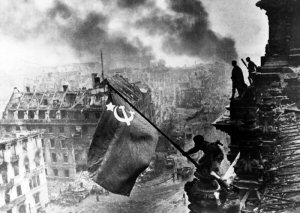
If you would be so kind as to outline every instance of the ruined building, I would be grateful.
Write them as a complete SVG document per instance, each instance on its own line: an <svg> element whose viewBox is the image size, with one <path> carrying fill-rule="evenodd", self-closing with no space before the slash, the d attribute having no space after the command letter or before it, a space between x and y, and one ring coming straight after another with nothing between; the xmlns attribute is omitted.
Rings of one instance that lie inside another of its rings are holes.
<svg viewBox="0 0 300 213"><path fill-rule="evenodd" d="M300 64L300 17L299 12L300 0L261 0L256 5L266 11L269 21L269 40L266 46L266 54L262 57L261 66L256 73L253 83L241 98L232 99L227 111L218 119L213 124L216 128L227 133L231 138L229 146L230 151L227 155L228 161L233 162L239 152L240 157L235 166L237 177L233 183L234 187L239 189L237 193L228 192L224 194L227 200L222 203L217 203L214 197L215 190L205 190L201 188L186 188L191 203L189 207L192 213L209 212L215 212L222 208L226 212L275 212L290 212L293 208L298 208L295 212L299 212L299 188L300 178L298 170L300 160L298 151L300 147L299 116L300 94L298 89L300 85L298 72ZM195 178L194 183L200 182Z"/></svg>
<svg viewBox="0 0 300 213"><path fill-rule="evenodd" d="M64 85L60 91L31 91L28 86L26 92L21 92L15 88L7 105L3 114L3 118L0 122L1 131L8 132L12 132L20 130L24 130L31 131L37 129L45 129L43 136L43 146L45 157L47 176L50 178L73 179L77 171L85 168L87 160L87 149L94 133L97 122L105 105L106 97L104 93L101 89L97 89L95 85L100 83L100 79L93 75L93 88L89 89L83 88L79 90L69 90L68 85Z"/></svg>
<svg viewBox="0 0 300 213"><path fill-rule="evenodd" d="M45 212L45 205L49 202L48 197L47 183L45 171L45 166L43 157L42 140L42 132L38 131L26 132L22 131L18 131L14 134L8 134L2 135L2 139L0 141L0 212L13 213L41 213Z"/></svg>

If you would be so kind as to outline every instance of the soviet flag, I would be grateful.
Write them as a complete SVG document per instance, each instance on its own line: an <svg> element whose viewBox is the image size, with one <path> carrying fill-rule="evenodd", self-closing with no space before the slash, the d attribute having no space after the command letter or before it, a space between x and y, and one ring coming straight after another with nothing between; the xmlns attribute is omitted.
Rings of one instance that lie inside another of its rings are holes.
<svg viewBox="0 0 300 213"><path fill-rule="evenodd" d="M103 112L97 126L88 154L88 170L92 179L104 188L113 193L129 196L138 176L147 168L155 152L158 139L157 131L152 127L148 121L144 119L141 115L132 108L117 94L111 91L107 103L106 108ZM127 90L127 97L132 97L130 94L133 90Z"/></svg>

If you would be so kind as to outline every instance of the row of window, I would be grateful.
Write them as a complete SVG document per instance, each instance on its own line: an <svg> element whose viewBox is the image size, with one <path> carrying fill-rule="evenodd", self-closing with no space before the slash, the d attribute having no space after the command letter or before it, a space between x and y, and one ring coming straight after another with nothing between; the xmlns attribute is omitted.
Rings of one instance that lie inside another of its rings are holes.
<svg viewBox="0 0 300 213"><path fill-rule="evenodd" d="M50 110L49 114L47 116L49 116L50 119L80 119L80 113L74 113L70 114L63 110L60 111ZM18 111L18 119L23 119L26 117L28 117L28 119L34 119L35 117L35 113L36 111L29 110L27 115L25 117L26 111ZM101 114L100 112L96 112L94 113L84 113L84 118L87 119L99 119ZM39 110L38 115L37 114L38 119L44 119L46 118L46 114L49 113L45 110Z"/></svg>
<svg viewBox="0 0 300 213"><path fill-rule="evenodd" d="M64 177L70 177L70 173L68 169L64 169L63 172ZM57 177L59 176L58 171L59 173L58 169L55 169L54 167L53 172L54 176L58 176ZM46 173L48 173L47 169L45 169L46 175L49 175Z"/></svg>
<svg viewBox="0 0 300 213"><path fill-rule="evenodd" d="M7 183L8 183L7 170L7 163L6 166L2 166L1 171L2 180L4 184ZM20 160L16 160L18 161L12 162L12 167L14 172L14 176L18 176L20 174L19 161ZM28 157L25 157L24 160L24 164L25 170L26 172L30 172L30 163ZM39 167L40 165L40 156L36 154L34 160L36 167Z"/></svg>
<svg viewBox="0 0 300 213"><path fill-rule="evenodd" d="M30 189L32 189L38 187L40 184L40 180L39 175L35 175L37 176L33 176L29 181L29 185ZM7 190L5 193L5 203L8 204L11 202L10 194L10 190ZM17 195L18 197L22 195L23 193L22 194L22 189L21 185L17 185L19 186L16 186ZM36 203L39 203L39 193L35 193L37 194L34 194Z"/></svg>
<svg viewBox="0 0 300 213"><path fill-rule="evenodd" d="M59 142L54 139L52 137L50 140L50 148L56 148L56 142ZM67 148L67 141L65 140L60 140L60 147L63 149ZM45 144L43 138L42 141L42 146L45 147Z"/></svg>
<svg viewBox="0 0 300 213"><path fill-rule="evenodd" d="M36 126L29 125L27 126L22 126L22 130L26 130L30 131L32 130L41 129L40 127ZM6 132L10 132L12 131L12 127L10 126L6 126L5 129ZM59 126L61 127L58 127L60 133L64 133L65 131L65 130L63 126ZM48 132L53 133L53 128L54 127L50 126L46 129L48 129ZM16 126L16 131L20 131L21 130L21 126Z"/></svg>
<svg viewBox="0 0 300 213"><path fill-rule="evenodd" d="M88 126L83 126L79 128L78 128L74 126L69 128L71 133L75 133L84 134L82 135L88 134ZM43 129L42 127L29 125L27 126L22 126L22 129L21 126L15 126L16 131L24 130L28 130L29 131ZM56 127L59 129L56 131L55 132L53 126L49 126L46 128L49 133L55 133L53 132L64 133L68 131L66 128L68 127L60 126ZM11 127L13 126L6 126L5 129L6 132L11 132L13 128ZM93 130L94 132L94 128L93 126Z"/></svg>
<svg viewBox="0 0 300 213"><path fill-rule="evenodd" d="M78 133L87 134L88 132L88 126L74 126L70 127L71 134L72 133ZM59 133L63 133L65 132L65 128L62 126L60 126L58 127ZM50 127L47 127L48 132L50 133L54 133L53 127L52 126L48 126ZM93 129L94 131L94 128Z"/></svg>
<svg viewBox="0 0 300 213"><path fill-rule="evenodd" d="M51 161L55 163L57 162L57 153L51 153ZM68 158L68 154L67 153L63 153L63 161L64 163L68 163L69 162Z"/></svg>
<svg viewBox="0 0 300 213"><path fill-rule="evenodd" d="M65 131L64 127L63 126L59 126L61 127L58 127L60 133L64 133ZM54 127L50 126L47 128L49 133L53 133L53 128Z"/></svg>
<svg viewBox="0 0 300 213"><path fill-rule="evenodd" d="M40 180L39 175L35 175L37 176L33 176L29 181L29 185L30 189L36 188L36 187L40 186Z"/></svg>
<svg viewBox="0 0 300 213"><path fill-rule="evenodd" d="M33 197L35 201L35 205L36 204L40 203L40 193L38 192L34 194L33 193ZM26 206L27 205L23 204L22 205L18 207L18 212L21 213L26 213ZM6 212L7 213L12 213L12 209L11 209Z"/></svg>

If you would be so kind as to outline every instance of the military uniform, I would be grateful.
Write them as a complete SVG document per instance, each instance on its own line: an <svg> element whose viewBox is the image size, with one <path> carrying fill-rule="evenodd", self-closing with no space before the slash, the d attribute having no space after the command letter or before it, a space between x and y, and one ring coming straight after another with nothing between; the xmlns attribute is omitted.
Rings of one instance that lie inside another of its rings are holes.
<svg viewBox="0 0 300 213"><path fill-rule="evenodd" d="M235 90L237 90L239 94L239 97L241 97L246 89L247 89L247 85L245 84L244 79L243 73L240 67L236 65L233 69L232 72L232 77L231 75L232 83L232 98L234 98L235 92Z"/></svg>

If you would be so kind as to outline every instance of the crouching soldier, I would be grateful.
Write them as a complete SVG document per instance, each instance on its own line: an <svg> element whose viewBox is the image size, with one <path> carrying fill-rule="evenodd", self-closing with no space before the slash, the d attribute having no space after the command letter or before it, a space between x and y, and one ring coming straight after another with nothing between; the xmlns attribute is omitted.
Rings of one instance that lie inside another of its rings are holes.
<svg viewBox="0 0 300 213"><path fill-rule="evenodd" d="M204 140L203 136L197 134L193 139L196 145L185 154L188 155L195 153L201 150L204 154L203 155L198 162L198 165L195 174L194 174L196 178L191 182L189 182L185 185L185 189L189 197L196 197L195 199L199 200L200 204L206 208L210 208L214 209L221 205L226 199L226 192L224 197L221 192L224 192L230 190L226 182L221 179L219 171L221 163L224 158L223 150L219 147L223 146L220 141L212 142L211 143Z"/></svg>

